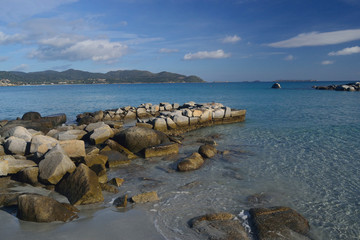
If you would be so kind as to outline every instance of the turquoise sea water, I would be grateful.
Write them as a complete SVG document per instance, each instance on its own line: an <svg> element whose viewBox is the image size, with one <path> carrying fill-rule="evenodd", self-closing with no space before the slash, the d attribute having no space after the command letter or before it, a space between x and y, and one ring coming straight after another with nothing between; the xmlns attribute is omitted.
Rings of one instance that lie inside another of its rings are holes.
<svg viewBox="0 0 360 240"><path fill-rule="evenodd" d="M102 85L29 86L0 88L0 119L14 119L29 111L39 111L43 116L62 112L67 114L69 122L73 122L78 114L83 112L110 109L128 105L137 106L142 103L177 102L181 104L188 101L203 102L220 102L233 108L246 109L247 115L244 123L219 126L198 130L187 135L203 137L219 133L218 150L231 150L230 155L218 156L199 170L190 174L164 173L158 165L166 168L170 163L159 163L156 167L150 163L143 175L168 183L159 185L157 190L162 200L150 208L157 230L167 239L191 239L195 237L185 223L191 218L212 211L225 211L236 212L256 206L266 206L287 205L297 210L309 220L311 227L311 234L314 239L360 239L360 106L360 92L342 92L313 90L310 86L315 83L282 83L282 89L270 89L271 83L231 83ZM266 201L260 204L249 203L245 197L258 193L262 193L267 196ZM200 185L186 191L178 190L182 185L196 180ZM187 155L200 145L190 144L181 150L180 154ZM127 187L133 192L143 190L130 183ZM109 174L128 174L131 179L131 173L119 170ZM315 84L322 85L330 85L330 81Z"/></svg>

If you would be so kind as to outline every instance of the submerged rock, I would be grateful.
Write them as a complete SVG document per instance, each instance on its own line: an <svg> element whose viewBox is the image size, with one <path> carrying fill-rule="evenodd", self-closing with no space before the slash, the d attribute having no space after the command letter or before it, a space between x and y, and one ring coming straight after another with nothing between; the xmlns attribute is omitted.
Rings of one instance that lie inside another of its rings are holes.
<svg viewBox="0 0 360 240"><path fill-rule="evenodd" d="M204 160L202 156L198 153L196 152L191 155L191 156L186 158L180 162L179 163L177 167L179 171L189 171L198 169L204 164Z"/></svg>
<svg viewBox="0 0 360 240"><path fill-rule="evenodd" d="M151 192L149 192L136 195L132 197L132 201L136 203L142 203L158 201L159 199L157 192L153 191Z"/></svg>
<svg viewBox="0 0 360 240"><path fill-rule="evenodd" d="M46 222L61 221L66 222L78 218L77 214L70 210L61 203L49 197L32 194L25 194L18 197L18 206L17 217L22 220L26 221L39 222Z"/></svg>
<svg viewBox="0 0 360 240"><path fill-rule="evenodd" d="M232 214L224 212L225 213L219 213L209 214L195 218L190 223L191 228L195 230L208 239L227 240L237 239L242 240L248 240L252 239L248 236L247 232L238 219Z"/></svg>
<svg viewBox="0 0 360 240"><path fill-rule="evenodd" d="M268 239L310 239L305 236L309 233L310 227L308 221L302 216L294 210L290 208L286 207L273 207L269 208L254 208L249 210L251 217L252 221L255 227L255 235L259 240Z"/></svg>

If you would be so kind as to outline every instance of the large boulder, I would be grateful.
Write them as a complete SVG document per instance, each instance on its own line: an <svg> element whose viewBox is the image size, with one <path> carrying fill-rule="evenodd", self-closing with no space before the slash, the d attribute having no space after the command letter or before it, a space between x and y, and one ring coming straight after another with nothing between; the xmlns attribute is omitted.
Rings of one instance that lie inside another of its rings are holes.
<svg viewBox="0 0 360 240"><path fill-rule="evenodd" d="M44 159L39 163L39 177L43 182L53 184L57 184L62 178L66 173L72 173L75 169L76 167L72 160L67 156L61 148L60 146L57 146L46 154Z"/></svg>
<svg viewBox="0 0 360 240"><path fill-rule="evenodd" d="M26 142L30 142L32 138L32 134L25 128L21 126L17 126L10 129L5 132L4 132L2 136L6 138L6 137L10 137L12 136L23 139Z"/></svg>
<svg viewBox="0 0 360 240"><path fill-rule="evenodd" d="M29 120L31 121L41 119L41 114L37 112L29 112L25 113L22 117L22 120Z"/></svg>
<svg viewBox="0 0 360 240"><path fill-rule="evenodd" d="M0 176L7 176L9 169L9 165L8 160L2 159L0 157Z"/></svg>
<svg viewBox="0 0 360 240"><path fill-rule="evenodd" d="M16 137L12 136L6 139L4 146L6 151L12 154L21 155L25 155L26 150L27 146L27 142L23 139Z"/></svg>
<svg viewBox="0 0 360 240"><path fill-rule="evenodd" d="M64 141L60 141L59 143L62 148L67 155L71 158L78 159L84 158L86 154L85 149L85 145L84 141L80 140L66 140Z"/></svg>
<svg viewBox="0 0 360 240"><path fill-rule="evenodd" d="M26 168L37 166L38 165L34 162L30 160L15 159L13 156L2 156L0 159L3 159L8 161L8 174L15 174L22 170Z"/></svg>
<svg viewBox="0 0 360 240"><path fill-rule="evenodd" d="M213 119L223 119L225 115L225 110L223 109L218 109L214 111L213 114Z"/></svg>
<svg viewBox="0 0 360 240"><path fill-rule="evenodd" d="M189 171L198 169L204 164L204 160L202 156L199 153L195 152L190 156L178 163L178 167L177 165L179 171Z"/></svg>
<svg viewBox="0 0 360 240"><path fill-rule="evenodd" d="M160 131L167 131L167 124L165 119L161 118L156 118L154 121L153 126L154 124L154 129Z"/></svg>
<svg viewBox="0 0 360 240"><path fill-rule="evenodd" d="M32 153L36 154L36 156L40 158L41 157L49 150L56 146L58 143L59 142L55 139L49 136L37 135L32 138L30 148L30 153Z"/></svg>
<svg viewBox="0 0 360 240"><path fill-rule="evenodd" d="M77 129L73 129L71 130L64 131L62 132L58 132L53 135L53 137L61 141L68 140L79 140L83 138L83 136L85 136L87 132L82 130ZM50 136L49 133L46 135Z"/></svg>
<svg viewBox="0 0 360 240"><path fill-rule="evenodd" d="M66 123L66 119L67 119L66 115L63 113L58 113L60 114L55 114L47 116L41 118L42 121L46 122L50 122L53 126L53 127L58 126L64 123Z"/></svg>
<svg viewBox="0 0 360 240"><path fill-rule="evenodd" d="M92 154L94 155L87 155L84 160L84 164L94 171L99 178L99 182L104 183L107 181L106 169L105 165L107 161L108 157L104 155L96 154Z"/></svg>
<svg viewBox="0 0 360 240"><path fill-rule="evenodd" d="M308 221L302 216L294 210L290 208L286 207L273 207L269 208L254 208L249 210L251 217L252 221L255 227L255 234L258 240L269 239L310 239L305 236L309 233L310 227Z"/></svg>
<svg viewBox="0 0 360 240"><path fill-rule="evenodd" d="M107 125L105 125L105 126L97 128L92 131L90 135L90 139L91 143L97 145L95 144L100 144L104 142L108 139L114 136L114 133L112 129Z"/></svg>
<svg viewBox="0 0 360 240"><path fill-rule="evenodd" d="M96 122L94 123L90 123L90 124L86 126L85 131L90 132L98 128L106 126L106 125L108 125L103 122Z"/></svg>
<svg viewBox="0 0 360 240"><path fill-rule="evenodd" d="M251 239L248 234L245 228L237 218L232 214L224 212L225 213L219 213L209 214L195 218L190 223L191 228L195 230L201 234L206 239L234 239L249 240Z"/></svg>
<svg viewBox="0 0 360 240"><path fill-rule="evenodd" d="M147 128L137 127L135 126L122 131L116 135L115 135L114 139L121 145L125 147L134 153L137 153L146 148L159 145L165 143L169 143L170 141L168 137L162 132Z"/></svg>
<svg viewBox="0 0 360 240"><path fill-rule="evenodd" d="M65 178L56 186L56 190L60 193L67 197L70 203L74 205L90 204L94 203L98 203L104 201L104 197L103 197L100 185L96 173L84 164L80 164L72 174Z"/></svg>
<svg viewBox="0 0 360 240"><path fill-rule="evenodd" d="M37 167L29 167L20 171L15 175L15 179L18 181L26 183L33 185L37 185L39 184L38 181L39 168Z"/></svg>
<svg viewBox="0 0 360 240"><path fill-rule="evenodd" d="M185 127L189 126L189 117L180 115L175 115L173 118L173 120L178 127Z"/></svg>
<svg viewBox="0 0 360 240"><path fill-rule="evenodd" d="M17 217L22 220L26 221L39 222L46 222L61 221L66 222L78 218L77 214L71 211L63 204L49 197L39 195L31 194L26 194L18 196L18 206Z"/></svg>

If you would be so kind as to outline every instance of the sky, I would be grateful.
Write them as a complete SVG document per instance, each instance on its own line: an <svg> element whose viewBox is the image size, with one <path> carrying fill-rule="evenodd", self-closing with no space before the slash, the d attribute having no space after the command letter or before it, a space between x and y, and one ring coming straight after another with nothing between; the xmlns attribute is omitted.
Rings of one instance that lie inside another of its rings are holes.
<svg viewBox="0 0 360 240"><path fill-rule="evenodd" d="M0 0L0 71L18 71L29 72L51 70L61 71L72 69L95 72L105 72L117 70L145 70L153 72L169 71L186 75L196 75L207 81L245 81L308 80L312 79L321 81L352 80L360 80L360 0L101 0Z"/></svg>

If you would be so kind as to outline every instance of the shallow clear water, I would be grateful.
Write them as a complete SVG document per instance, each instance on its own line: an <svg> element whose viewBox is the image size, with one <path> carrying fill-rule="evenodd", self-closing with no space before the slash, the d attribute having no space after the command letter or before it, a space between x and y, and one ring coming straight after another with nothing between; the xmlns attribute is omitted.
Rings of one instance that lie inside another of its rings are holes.
<svg viewBox="0 0 360 240"><path fill-rule="evenodd" d="M154 228L167 239L192 239L200 237L186 225L191 218L210 212L225 211L236 213L253 207L286 205L294 208L308 219L311 225L311 234L314 239L360 239L360 233L360 142L359 138L360 128L360 92L348 92L320 91L311 89L312 83L282 83L282 89L270 89L271 83L209 83L207 84L157 84L54 86L12 87L0 88L0 119L13 119L28 111L38 111L43 115L65 112L70 122L75 120L76 113L115 108L127 105L136 106L144 102L158 103L163 101L183 103L188 101L205 102L220 102L233 108L242 108L247 110L246 122L242 123L205 128L187 134L178 157L170 157L164 160L156 159L149 161L137 160L128 168L110 170L109 175L124 177L126 181L118 195L126 193L132 195L139 192L156 190L162 200L158 203L135 206L133 210L150 213ZM230 150L229 154L216 156L195 172L181 173L171 171L177 159L190 154L200 146L195 139L217 135L218 150ZM267 197L263 203L252 203L247 200L248 195L263 193ZM98 214L113 218L113 210L111 215L108 209L100 210ZM110 203L112 196L108 196L106 201ZM93 223L82 227L93 227Z"/></svg>

